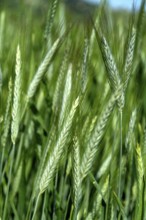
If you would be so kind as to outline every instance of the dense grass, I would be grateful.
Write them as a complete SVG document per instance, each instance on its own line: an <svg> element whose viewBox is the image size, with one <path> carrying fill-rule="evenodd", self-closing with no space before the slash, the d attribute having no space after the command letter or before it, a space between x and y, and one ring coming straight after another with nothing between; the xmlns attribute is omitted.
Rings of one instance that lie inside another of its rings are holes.
<svg viewBox="0 0 146 220"><path fill-rule="evenodd" d="M141 9L137 12L112 12L105 3L94 10L91 8L88 14L88 8L84 11L79 10L72 12L69 4L67 7L56 0L48 2L48 11L44 8L33 8L23 3L13 8L0 5L0 138L0 219L4 220L11 219L40 219L44 220L81 219L123 219L146 220L145 206L146 202L146 191L145 187L146 167L146 89L145 85L146 79L146 47L145 16L144 7L146 1L142 1Z"/></svg>

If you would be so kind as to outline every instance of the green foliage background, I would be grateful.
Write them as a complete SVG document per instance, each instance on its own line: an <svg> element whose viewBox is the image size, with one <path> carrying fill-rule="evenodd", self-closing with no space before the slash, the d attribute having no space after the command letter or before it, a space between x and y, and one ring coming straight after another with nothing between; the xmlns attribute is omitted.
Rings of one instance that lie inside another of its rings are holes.
<svg viewBox="0 0 146 220"><path fill-rule="evenodd" d="M146 200L145 178L146 174L146 126L145 122L146 110L146 60L145 1L142 2L140 11L127 12L123 11L113 12L106 3L101 4L96 10L85 5L86 10L73 11L62 2L56 1L43 2L42 6L33 7L22 1L20 5L16 2L15 7L9 4L0 4L0 219L4 220L11 219L40 219L45 220L54 219L125 219L146 220L146 214L145 208ZM127 65L126 71L124 68L126 61Z"/></svg>

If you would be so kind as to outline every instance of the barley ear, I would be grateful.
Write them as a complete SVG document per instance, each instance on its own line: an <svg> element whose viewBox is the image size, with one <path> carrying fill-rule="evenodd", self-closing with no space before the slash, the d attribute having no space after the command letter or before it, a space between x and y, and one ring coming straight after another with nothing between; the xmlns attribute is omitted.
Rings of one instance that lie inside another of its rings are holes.
<svg viewBox="0 0 146 220"><path fill-rule="evenodd" d="M41 178L39 186L40 192L40 194L44 192L46 190L50 183L53 177L57 167L59 163L65 147L68 141L69 136L72 125L77 108L79 104L79 98L77 98L74 103L66 120L64 123L63 127L60 134L55 146L49 158L46 166Z"/></svg>
<svg viewBox="0 0 146 220"><path fill-rule="evenodd" d="M132 30L132 31L129 42L128 41L128 45L127 52L125 62L123 74L123 78L124 90L125 91L127 87L131 74L133 61L134 55L135 42L136 36L136 31L134 27Z"/></svg>
<svg viewBox="0 0 146 220"><path fill-rule="evenodd" d="M4 129L2 136L2 146L5 147L7 138L8 136L8 134L10 126L10 112L11 108L12 94L12 79L10 78L8 86L8 96L7 101L5 114L4 119L4 127L3 131Z"/></svg>
<svg viewBox="0 0 146 220"><path fill-rule="evenodd" d="M1 139L2 149L0 165L0 176L1 176L4 160L5 153L5 149L8 137L9 129L10 129L11 117L11 110L12 94L12 80L10 77L8 88L8 96L7 100L6 109L4 117L4 120L3 131Z"/></svg>
<svg viewBox="0 0 146 220"><path fill-rule="evenodd" d="M110 85L114 92L117 88L121 83L121 81L117 67L114 59L108 44L104 36L101 39L101 48L102 56L104 61L108 76Z"/></svg>
<svg viewBox="0 0 146 220"><path fill-rule="evenodd" d="M105 37L103 35L101 31L102 30L98 31L97 30L95 26L93 21L94 32L95 30L96 37L101 53L105 66L107 73L107 74L111 88L113 91L114 92L121 86L122 82L121 78L119 74L119 72L117 68L116 63L112 54L109 46L107 42ZM124 90L121 95L117 101L118 106L120 111L121 112L124 106L125 101Z"/></svg>
<svg viewBox="0 0 146 220"><path fill-rule="evenodd" d="M28 100L32 98L35 94L40 83L43 77L47 70L47 69L51 62L52 58L58 49L62 40L61 36L60 38L59 38L55 41L53 45L46 55L44 59L40 65L34 77L31 82L29 87L28 90L27 94Z"/></svg>
<svg viewBox="0 0 146 220"><path fill-rule="evenodd" d="M89 39L86 37L84 40L84 51L83 56L82 71L82 80L81 78L82 84L82 93L84 93L87 85L87 65L88 61L89 47Z"/></svg>
<svg viewBox="0 0 146 220"><path fill-rule="evenodd" d="M75 219L77 218L78 208L81 196L81 184L80 167L80 156L79 145L79 141L77 137L74 138L73 151L73 180L74 186L73 184L74 198L74 211L75 209L74 213Z"/></svg>
<svg viewBox="0 0 146 220"><path fill-rule="evenodd" d="M114 93L110 99L101 115L97 121L97 122L90 138L87 144L86 149L81 162L81 173L82 179L86 177L93 164L96 154L98 150L98 145L100 142L105 132L106 126L112 112L116 101L118 100L121 95L122 92L121 91L122 89L118 90Z"/></svg>
<svg viewBox="0 0 146 220"><path fill-rule="evenodd" d="M53 105L52 107L55 114L58 114L60 109L63 93L63 89L65 74L67 67L68 56L69 54L68 47L65 51L63 60L62 61L62 62L59 74L56 85L54 94L53 99Z"/></svg>
<svg viewBox="0 0 146 220"><path fill-rule="evenodd" d="M109 83L113 92L114 92L118 89L121 84L122 83L121 78L118 71L114 58L112 54L109 46L104 36L102 36L101 39L101 46L100 46L103 59L107 72L108 80L109 78ZM120 110L122 110L124 106L124 92L119 98L118 102L118 106Z"/></svg>
<svg viewBox="0 0 146 220"><path fill-rule="evenodd" d="M46 40L51 32L51 29L53 25L55 15L57 7L58 1L59 0L56 0L52 1L52 3L50 13L48 13L47 21L45 29L44 37Z"/></svg>
<svg viewBox="0 0 146 220"><path fill-rule="evenodd" d="M136 202L135 213L134 220L141 219L142 219L143 210L144 206L143 202L144 200L143 201L144 192L143 194L144 190L144 170L142 158L141 149L139 144L137 144L136 149L136 153L135 157L136 155L135 161L136 159L136 166L137 182L137 198Z"/></svg>
<svg viewBox="0 0 146 220"><path fill-rule="evenodd" d="M15 144L18 133L19 125L19 118L20 102L21 85L21 54L19 45L17 46L16 59L15 74L14 91L13 101L12 112L12 116L11 133L11 137L13 144Z"/></svg>
<svg viewBox="0 0 146 220"><path fill-rule="evenodd" d="M69 101L71 100L71 96L72 82L72 64L70 64L68 68L68 70L66 76L65 84L64 89L62 103L61 110L59 118L59 127L61 126L64 120L64 118L66 114L67 109L69 105Z"/></svg>
<svg viewBox="0 0 146 220"><path fill-rule="evenodd" d="M84 143L87 143L88 142L90 138L96 123L97 123L97 116L94 116L91 121L90 126L88 123L88 128L85 134L83 135L85 135L85 139Z"/></svg>

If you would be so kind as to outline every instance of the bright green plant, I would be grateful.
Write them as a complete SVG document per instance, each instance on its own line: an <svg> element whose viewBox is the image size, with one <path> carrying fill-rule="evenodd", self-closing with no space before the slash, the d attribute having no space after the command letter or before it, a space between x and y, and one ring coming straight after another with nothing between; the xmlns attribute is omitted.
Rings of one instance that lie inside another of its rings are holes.
<svg viewBox="0 0 146 220"><path fill-rule="evenodd" d="M137 220L146 219L145 205L146 201L145 179L146 175L146 130L145 126L146 104L145 90L146 70L146 45L144 39L146 37L144 16L145 0L142 1L140 10L136 12L114 12L103 2L95 11L87 10L83 13L71 12L71 8L66 7L63 3L56 0L48 2L48 11L43 12L29 8L23 3L15 9L3 8L0 12L0 152L0 220L14 219L18 220L41 219L54 220L71 219L76 220L86 219L90 220L103 219L133 219ZM23 12L28 16L22 16Z"/></svg>

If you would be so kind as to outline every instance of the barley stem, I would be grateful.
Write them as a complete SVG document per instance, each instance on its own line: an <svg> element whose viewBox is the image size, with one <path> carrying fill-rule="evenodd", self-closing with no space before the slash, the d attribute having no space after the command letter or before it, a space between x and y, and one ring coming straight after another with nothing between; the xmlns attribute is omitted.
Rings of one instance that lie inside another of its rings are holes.
<svg viewBox="0 0 146 220"><path fill-rule="evenodd" d="M35 217L37 210L40 196L40 194L38 194L38 196L36 200L35 206L32 218L32 220L36 219L35 218Z"/></svg>
<svg viewBox="0 0 146 220"><path fill-rule="evenodd" d="M123 144L122 141L123 143L122 137L123 139L122 134L122 120L123 122L122 115L123 117L122 112L121 110L120 112L120 153L119 168L119 184L118 195L120 199L121 197L121 187L122 173L122 152L123 154L122 150L123 152L122 145Z"/></svg>
<svg viewBox="0 0 146 220"><path fill-rule="evenodd" d="M7 220L7 214L8 202L9 194L10 186L12 178L12 170L14 161L15 149L15 144L13 144L12 150L11 154L12 153L10 157L10 164L9 175L7 176L9 176L7 188L6 197L4 207L3 218L1 219L6 220Z"/></svg>

